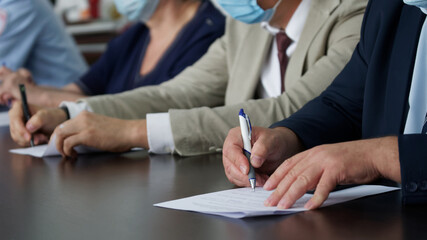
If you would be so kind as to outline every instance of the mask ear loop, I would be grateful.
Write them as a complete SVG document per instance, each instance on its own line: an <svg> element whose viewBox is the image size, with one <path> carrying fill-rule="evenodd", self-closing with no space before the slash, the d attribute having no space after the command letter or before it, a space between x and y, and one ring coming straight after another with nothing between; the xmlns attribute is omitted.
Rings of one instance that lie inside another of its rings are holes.
<svg viewBox="0 0 427 240"><path fill-rule="evenodd" d="M265 21L269 22L273 17L279 4L280 4L282 0L278 0L276 4L271 8L270 9L266 9L265 11L269 11L271 13L267 18L266 17L264 21Z"/></svg>

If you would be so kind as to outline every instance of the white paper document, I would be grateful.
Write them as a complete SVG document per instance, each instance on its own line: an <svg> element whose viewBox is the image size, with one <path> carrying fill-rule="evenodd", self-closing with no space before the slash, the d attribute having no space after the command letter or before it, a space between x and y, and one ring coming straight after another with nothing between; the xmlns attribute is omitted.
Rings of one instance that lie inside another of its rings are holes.
<svg viewBox="0 0 427 240"><path fill-rule="evenodd" d="M154 204L154 206L179 210L191 211L223 216L233 218L239 218L270 215L284 215L308 210L304 208L305 203L311 198L312 194L306 194L297 201L290 209L282 210L275 207L265 207L263 203L270 195L274 191L266 191L261 188L256 188L255 193L249 188L239 188L222 191L200 195L166 202ZM387 192L397 190L400 188L375 185L362 185L330 193L329 198L323 203L322 207L341 203L363 197Z"/></svg>
<svg viewBox="0 0 427 240"><path fill-rule="evenodd" d="M0 112L0 127L7 126L9 126L9 119L8 112Z"/></svg>
<svg viewBox="0 0 427 240"><path fill-rule="evenodd" d="M49 144L35 146L35 147L22 148L18 149L11 149L10 152L13 153L23 155L28 155L41 158L42 157L59 156L61 155L57 149L55 143L55 136L50 140ZM100 152L100 150L88 147L82 146L78 146L73 149L78 153L81 154L96 152Z"/></svg>

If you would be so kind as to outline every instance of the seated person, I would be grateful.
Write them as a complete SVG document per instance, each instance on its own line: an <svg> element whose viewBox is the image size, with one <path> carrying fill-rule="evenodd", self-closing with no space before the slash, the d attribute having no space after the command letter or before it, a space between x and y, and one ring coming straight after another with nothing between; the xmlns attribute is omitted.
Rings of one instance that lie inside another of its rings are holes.
<svg viewBox="0 0 427 240"><path fill-rule="evenodd" d="M1 98L4 104L9 99L20 99L18 88L18 83L27 82L28 101L34 104L46 106L57 106L64 100L73 101L85 96L117 93L143 86L156 85L172 78L201 57L207 50L211 43L224 34L225 17L207 0L175 0L171 1L165 0L137 0L127 1L115 0L117 9L130 20L139 22L110 42L108 48L101 58L95 63L85 75L66 86L61 90L54 88L49 88L28 84L28 78L16 72L9 75L0 89Z"/></svg>
<svg viewBox="0 0 427 240"><path fill-rule="evenodd" d="M50 2L46 0L1 0L0 5L0 67L6 66L10 69L15 70L22 68L28 69L32 72L35 83L50 86L61 87L81 77L87 69L87 65L81 55L74 42L66 32L61 20L54 13ZM2 72L0 69L0 80L2 80Z"/></svg>
<svg viewBox="0 0 427 240"><path fill-rule="evenodd" d="M426 74L427 54L427 0L372 0L368 6L362 29L360 42L348 64L326 91L289 118L273 125L272 129L254 128L252 137L253 143L251 162L257 173L257 185L262 186L267 190L276 189L266 201L265 205L289 209L307 190L316 189L314 195L305 207L309 209L319 208L337 184L364 184L379 178L384 178L402 183L402 197L404 203L427 203L427 126L426 122L427 102ZM242 153L242 142L239 128L231 130L224 144L223 161L226 174L230 181L240 186L249 186L248 175L249 163Z"/></svg>
<svg viewBox="0 0 427 240"><path fill-rule="evenodd" d="M35 144L45 141L58 124L64 123L56 130L58 149L65 155L73 154L72 147L78 143L110 151L123 151L135 147L149 148L152 153L166 153L175 152L184 156L220 152L227 133L231 127L236 126L239 109L244 107L252 119L254 124L265 126L290 115L324 90L344 67L359 40L360 28L367 1L353 0L339 2L332 0L325 1L293 0L279 1L274 14L272 9L277 1L258 1L267 11L258 6L255 0L248 0L244 6L238 1L219 1L232 16L242 21L251 23L266 19L261 28L259 24L247 24L231 19L227 23L225 35L214 43L206 54L195 64L184 71L175 78L158 86L140 88L120 94L88 98L76 103L64 103L72 119L66 122L66 112L62 109L41 109L33 105L31 110L34 115L24 127L21 109L17 104L10 112L11 122L11 133L14 140L22 145L29 145L30 133L35 133ZM286 72L280 66L278 57L291 56ZM288 48L278 43L286 42L285 32L293 42ZM78 115L84 108L95 113L85 111Z"/></svg>

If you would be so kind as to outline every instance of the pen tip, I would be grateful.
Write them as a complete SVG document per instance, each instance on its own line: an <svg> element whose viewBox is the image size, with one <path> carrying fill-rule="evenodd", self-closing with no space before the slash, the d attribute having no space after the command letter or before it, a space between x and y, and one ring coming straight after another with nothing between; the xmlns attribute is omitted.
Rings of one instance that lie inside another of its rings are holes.
<svg viewBox="0 0 427 240"><path fill-rule="evenodd" d="M255 190L255 185L256 187L255 179L250 179L250 183L253 193Z"/></svg>

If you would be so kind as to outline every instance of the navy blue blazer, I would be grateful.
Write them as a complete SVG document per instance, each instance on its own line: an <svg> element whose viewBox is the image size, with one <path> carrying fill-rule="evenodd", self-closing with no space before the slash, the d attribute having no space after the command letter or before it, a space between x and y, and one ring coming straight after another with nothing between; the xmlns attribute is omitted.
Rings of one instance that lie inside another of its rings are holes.
<svg viewBox="0 0 427 240"><path fill-rule="evenodd" d="M427 135L416 134L410 135L403 135L408 109L408 100L418 42L422 26L426 16L419 8L405 5L402 0L371 0L366 11L361 32L361 39L350 61L329 87L317 98L310 102L294 115L289 118L275 124L271 127L283 126L292 129L299 137L307 148L322 144L387 136L398 136L402 183L402 194L404 203L427 203Z"/></svg>
<svg viewBox="0 0 427 240"><path fill-rule="evenodd" d="M150 32L146 25L142 23L138 23L134 25L119 36L109 42L107 50L100 58L81 79L75 82L83 91L87 95L114 94L140 87L153 85L157 85L171 79L177 75L183 70L197 61L200 57L204 55L210 46L215 40L223 35L225 27L225 18L217 8L208 0L203 0L195 16L183 28L158 62L154 69L146 75L140 76L140 68L145 55L146 48L150 40Z"/></svg>

